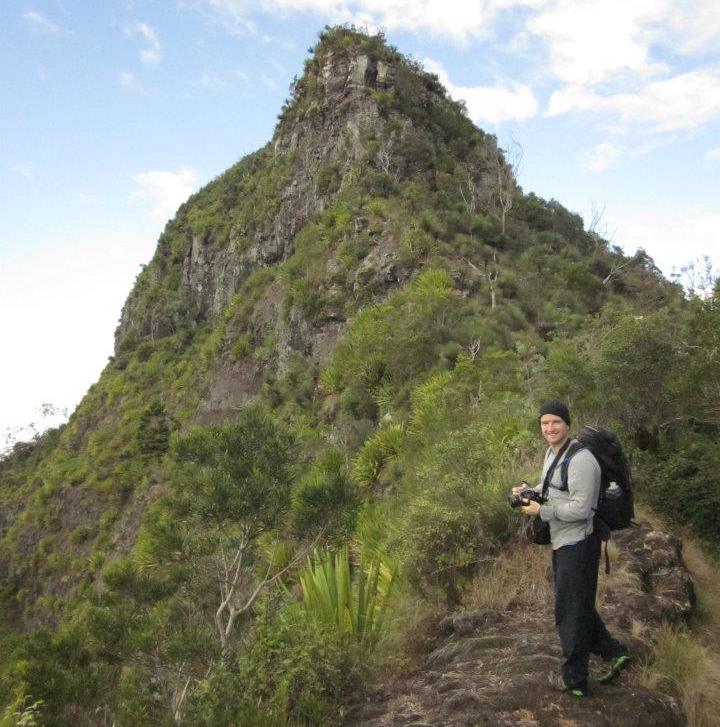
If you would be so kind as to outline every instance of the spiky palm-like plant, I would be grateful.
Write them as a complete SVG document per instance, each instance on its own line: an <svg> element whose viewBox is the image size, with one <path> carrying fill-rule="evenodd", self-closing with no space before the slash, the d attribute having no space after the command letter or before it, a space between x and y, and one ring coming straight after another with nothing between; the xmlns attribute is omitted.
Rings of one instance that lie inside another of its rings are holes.
<svg viewBox="0 0 720 727"><path fill-rule="evenodd" d="M334 553L327 549L316 553L300 576L305 605L309 613L318 620L335 625L340 631L352 634L359 642L370 644L374 642L382 626L382 621L387 605L395 574L381 559L376 558L367 565L362 557L356 572L355 585L352 580L349 549L345 546Z"/></svg>

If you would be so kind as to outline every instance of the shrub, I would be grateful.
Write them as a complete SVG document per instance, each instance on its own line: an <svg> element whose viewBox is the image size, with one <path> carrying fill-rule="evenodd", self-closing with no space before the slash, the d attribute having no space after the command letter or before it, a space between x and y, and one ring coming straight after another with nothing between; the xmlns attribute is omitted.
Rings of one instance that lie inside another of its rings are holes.
<svg viewBox="0 0 720 727"><path fill-rule="evenodd" d="M359 497L349 477L345 453L340 450L331 450L316 461L310 471L301 481L293 495L292 518L294 528L299 536L321 527L325 537L331 539L341 539L351 534L359 504Z"/></svg>
<svg viewBox="0 0 720 727"><path fill-rule="evenodd" d="M456 492L452 502L448 502L447 481L438 486L442 493L436 492L434 496L426 495L414 499L408 508L404 521L402 550L404 567L403 571L413 584L428 596L432 598L437 590L443 593L448 607L456 607L460 602L462 588L468 585L479 557L483 552L478 546L486 543L473 507L476 503L465 493Z"/></svg>
<svg viewBox="0 0 720 727"><path fill-rule="evenodd" d="M252 349L252 336L248 332L239 336L232 345L230 351L232 358L236 361L249 355Z"/></svg>
<svg viewBox="0 0 720 727"><path fill-rule="evenodd" d="M346 389L348 399L346 411L361 411L366 414L376 408L373 401L374 392L383 383L389 383L396 391L436 363L444 344L449 340L452 330L463 314L462 301L454 292L451 279L446 270L429 270L383 303L364 309L353 321L345 337L336 348L329 369L323 376L323 383L331 385L335 391ZM362 410L355 402L362 404Z"/></svg>
<svg viewBox="0 0 720 727"><path fill-rule="evenodd" d="M716 487L709 487L708 483L716 480L720 456L720 448L717 441L696 433L689 432L677 442L675 447L667 447L657 460L652 461L645 456L634 469L638 490L644 500L651 503L653 508L676 523L687 526L715 552L720 554L720 546L717 539L720 531L720 493Z"/></svg>
<svg viewBox="0 0 720 727"><path fill-rule="evenodd" d="M331 628L308 618L301 604L289 602L274 605L269 600L260 611L253 633L240 654L217 665L192 695L186 717L187 723L204 727L226 727L229 723L251 727L270 727L293 724L331 727L340 721L340 702L354 681L358 662L357 651Z"/></svg>
<svg viewBox="0 0 720 727"><path fill-rule="evenodd" d="M382 468L390 458L397 455L400 451L406 438L406 434L402 425L390 425L380 429L366 441L353 461L352 468L353 479L361 486L366 487L372 485L376 480Z"/></svg>

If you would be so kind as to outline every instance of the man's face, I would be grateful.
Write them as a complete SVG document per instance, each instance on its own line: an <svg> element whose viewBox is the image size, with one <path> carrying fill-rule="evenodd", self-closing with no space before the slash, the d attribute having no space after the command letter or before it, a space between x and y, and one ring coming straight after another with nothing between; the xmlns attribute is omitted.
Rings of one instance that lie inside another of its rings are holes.
<svg viewBox="0 0 720 727"><path fill-rule="evenodd" d="M569 427L562 418L552 414L545 414L540 419L540 423L542 435L551 447L556 447L561 445L568 438Z"/></svg>

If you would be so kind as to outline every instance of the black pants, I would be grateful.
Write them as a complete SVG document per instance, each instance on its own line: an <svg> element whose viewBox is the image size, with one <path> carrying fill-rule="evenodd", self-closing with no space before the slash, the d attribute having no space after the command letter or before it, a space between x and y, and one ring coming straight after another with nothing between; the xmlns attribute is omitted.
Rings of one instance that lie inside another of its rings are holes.
<svg viewBox="0 0 720 727"><path fill-rule="evenodd" d="M595 607L601 546L601 539L594 533L578 543L565 546L553 551L553 567L555 590L555 620L565 661L562 667L562 676L568 688L587 687L589 654L594 653L607 660L626 653L626 648L609 634Z"/></svg>

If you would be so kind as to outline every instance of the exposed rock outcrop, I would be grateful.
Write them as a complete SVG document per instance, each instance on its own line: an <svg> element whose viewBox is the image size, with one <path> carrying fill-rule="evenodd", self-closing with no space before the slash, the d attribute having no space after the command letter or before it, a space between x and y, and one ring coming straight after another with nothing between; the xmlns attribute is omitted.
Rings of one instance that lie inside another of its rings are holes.
<svg viewBox="0 0 720 727"><path fill-rule="evenodd" d="M312 100L303 104L300 98L293 99L299 110L290 123L280 123L270 147L272 154L277 158L293 154L295 159L283 187L279 207L271 219L260 220L256 229L248 230L239 225L230 226L227 241L219 241L211 235L188 232L187 251L182 263L182 286L187 300L192 302L198 319L217 318L230 303L241 282L254 270L281 261L292 253L294 237L311 218L324 210L337 192L346 174L368 152L364 140L369 136L381 137L384 126L393 115L383 118L370 91L391 89L395 81L392 67L363 54L351 56L328 52L318 73L311 78L315 89ZM120 324L116 332L116 346L131 329L142 336L168 335L173 326L143 316L138 310L136 297L131 295L122 310ZM333 184L322 189L318 183L318 172L323 168L332 172ZM407 119L393 119L401 126L407 126ZM296 95L301 95L302 84L297 84Z"/></svg>

